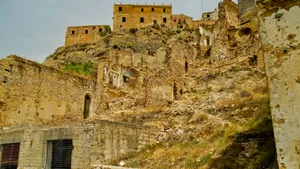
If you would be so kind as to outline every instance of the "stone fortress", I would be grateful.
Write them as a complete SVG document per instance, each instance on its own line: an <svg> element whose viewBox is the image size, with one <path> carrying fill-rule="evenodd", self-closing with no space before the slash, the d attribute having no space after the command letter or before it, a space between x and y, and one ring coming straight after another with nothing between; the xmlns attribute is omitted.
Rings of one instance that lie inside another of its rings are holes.
<svg viewBox="0 0 300 169"><path fill-rule="evenodd" d="M183 14L172 14L172 5L148 5L114 4L113 29L113 34L121 34L128 31L132 28L141 28L158 24L176 28L182 26L197 28L199 35L198 44L188 44L193 47L190 53L194 58L188 58L180 47L172 46L166 50L158 50L155 57L138 53L113 49L98 57L97 74L94 78L82 77L12 55L0 61L0 109L1 113L0 120L1 127L0 134L0 164L2 168L35 169L65 168L80 169L92 168L98 166L127 153L140 150L147 145L155 143L158 137L159 129L155 127L119 122L101 120L107 112L114 111L113 106L119 104L118 99L123 99L122 96L129 93L140 99L133 103L128 100L122 100L122 108L131 104L140 104L156 106L162 104L166 105L181 98L189 84L186 79L197 73L193 62L197 54L211 55L211 61L214 65L213 69L218 69L223 66L248 61L229 57L237 53L233 49L236 45L235 33L246 35L258 30L264 41L255 48L238 54L251 56L249 64L263 70L265 61L270 89L270 95L278 162L281 168L295 168L299 165L299 134L295 134L299 127L297 111L299 106L297 96L291 93L299 93L299 74L295 73L287 77L288 72L296 72L299 62L297 41L300 36L297 30L299 26L299 18L292 17L299 14L299 1L292 1L288 2L281 0L275 3L264 0L239 0L239 7L230 0L224 0L219 6L219 10L203 13L199 21ZM103 34L109 34L111 30L109 25L69 26L65 38L65 46L97 42L101 39ZM151 82L142 70L158 70ZM282 37L271 29L275 25L280 29L286 30ZM255 44L260 36L254 36L249 39ZM165 65L170 69L159 69ZM292 63L294 68L288 67ZM277 37L276 41L271 37ZM169 59L166 64L165 58Z"/></svg>

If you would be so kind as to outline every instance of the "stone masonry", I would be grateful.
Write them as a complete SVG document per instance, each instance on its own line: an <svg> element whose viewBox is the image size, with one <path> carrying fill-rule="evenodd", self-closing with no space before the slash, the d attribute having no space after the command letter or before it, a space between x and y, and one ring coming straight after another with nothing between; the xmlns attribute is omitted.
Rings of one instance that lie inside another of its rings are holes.
<svg viewBox="0 0 300 169"><path fill-rule="evenodd" d="M43 65L14 56L10 56L0 61L0 76L1 80L0 87L0 102L1 120L5 122L8 126L22 124L29 121L33 122L54 120L68 118L75 120L83 119L83 112L85 95L89 95L92 100L90 111L91 116L94 114L97 106L94 103L94 92L96 85L96 80L91 80L60 71Z"/></svg>
<svg viewBox="0 0 300 169"><path fill-rule="evenodd" d="M155 142L156 133L156 129L148 127L138 127L138 126L120 123L104 121L99 121L90 121L82 123L78 123L71 125L56 127L34 127L26 126L15 128L6 129L0 131L0 145L12 143L20 143L20 148L18 164L18 169L43 169L47 168L47 161L49 157L47 157L47 145L51 140L72 139L73 143L72 158L72 169L87 169L94 165L102 164L125 153L135 151L140 149L146 145Z"/></svg>
<svg viewBox="0 0 300 169"><path fill-rule="evenodd" d="M67 46L79 43L88 43L98 41L101 37L103 35L107 33L109 33L110 29L111 29L109 25L89 25L87 26L72 26L67 28L67 30L65 40L65 46Z"/></svg>
<svg viewBox="0 0 300 169"><path fill-rule="evenodd" d="M155 23L160 24L166 24L170 23L171 19L172 11L172 5L147 5L119 4L114 4L114 15L113 13L114 20L113 27L114 31L123 30L123 29L127 30L131 28L140 28L144 26L151 25Z"/></svg>

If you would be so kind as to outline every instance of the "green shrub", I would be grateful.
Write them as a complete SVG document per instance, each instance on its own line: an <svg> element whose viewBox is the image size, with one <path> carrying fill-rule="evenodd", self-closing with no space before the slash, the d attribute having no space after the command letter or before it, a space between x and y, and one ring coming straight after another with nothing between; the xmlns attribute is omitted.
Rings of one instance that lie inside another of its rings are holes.
<svg viewBox="0 0 300 169"><path fill-rule="evenodd" d="M80 62L73 62L69 64L65 65L65 68L64 66L63 71L79 74L83 74L88 75L93 73L94 71L94 64L90 61L86 62L82 62L78 61Z"/></svg>
<svg viewBox="0 0 300 169"><path fill-rule="evenodd" d="M138 29L136 28L130 28L129 31L131 34L135 34L136 33Z"/></svg>
<svg viewBox="0 0 300 169"><path fill-rule="evenodd" d="M106 33L110 34L111 32L111 28L108 26L104 26L104 29Z"/></svg>

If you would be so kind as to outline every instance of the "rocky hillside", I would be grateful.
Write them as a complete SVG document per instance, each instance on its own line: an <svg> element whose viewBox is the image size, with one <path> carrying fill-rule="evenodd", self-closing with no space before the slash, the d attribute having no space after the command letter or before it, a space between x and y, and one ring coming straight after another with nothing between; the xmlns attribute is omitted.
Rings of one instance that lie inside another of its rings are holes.
<svg viewBox="0 0 300 169"><path fill-rule="evenodd" d="M90 76L96 76L98 58L107 57L110 50L131 52L135 55L142 56L142 64L139 69L134 69L143 79L141 85L133 85L128 88L114 88L104 84L103 105L103 111L98 118L144 125L152 125L162 129L157 138L157 144L147 147L140 151L128 154L109 163L117 166L120 161L124 161L127 167L144 168L203 168L220 169L229 168L234 169L249 168L276 168L276 154L269 106L268 91L265 74L263 67L260 40L257 32L240 27L236 20L230 19L222 2L219 6L220 19L212 29L215 35L213 43L203 50L201 46L201 39L205 38L201 33L200 29L195 29L183 24L174 30L163 25L156 25L139 29L133 29L122 34L105 35L99 42L82 44L58 48L55 53L50 56L45 60L44 65L67 71L74 71L74 67L78 68L75 73ZM151 96L146 90L152 85L172 85L174 98L170 100L164 99L162 95Z"/></svg>

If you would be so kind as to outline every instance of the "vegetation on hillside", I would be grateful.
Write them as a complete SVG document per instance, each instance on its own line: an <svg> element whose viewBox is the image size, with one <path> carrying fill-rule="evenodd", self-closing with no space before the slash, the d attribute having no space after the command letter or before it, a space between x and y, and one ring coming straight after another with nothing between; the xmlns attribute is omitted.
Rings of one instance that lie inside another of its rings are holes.
<svg viewBox="0 0 300 169"><path fill-rule="evenodd" d="M65 67L61 70L68 72L76 74L90 75L94 75L96 72L94 64L90 61L84 62L79 61L77 62L73 62L65 65Z"/></svg>

